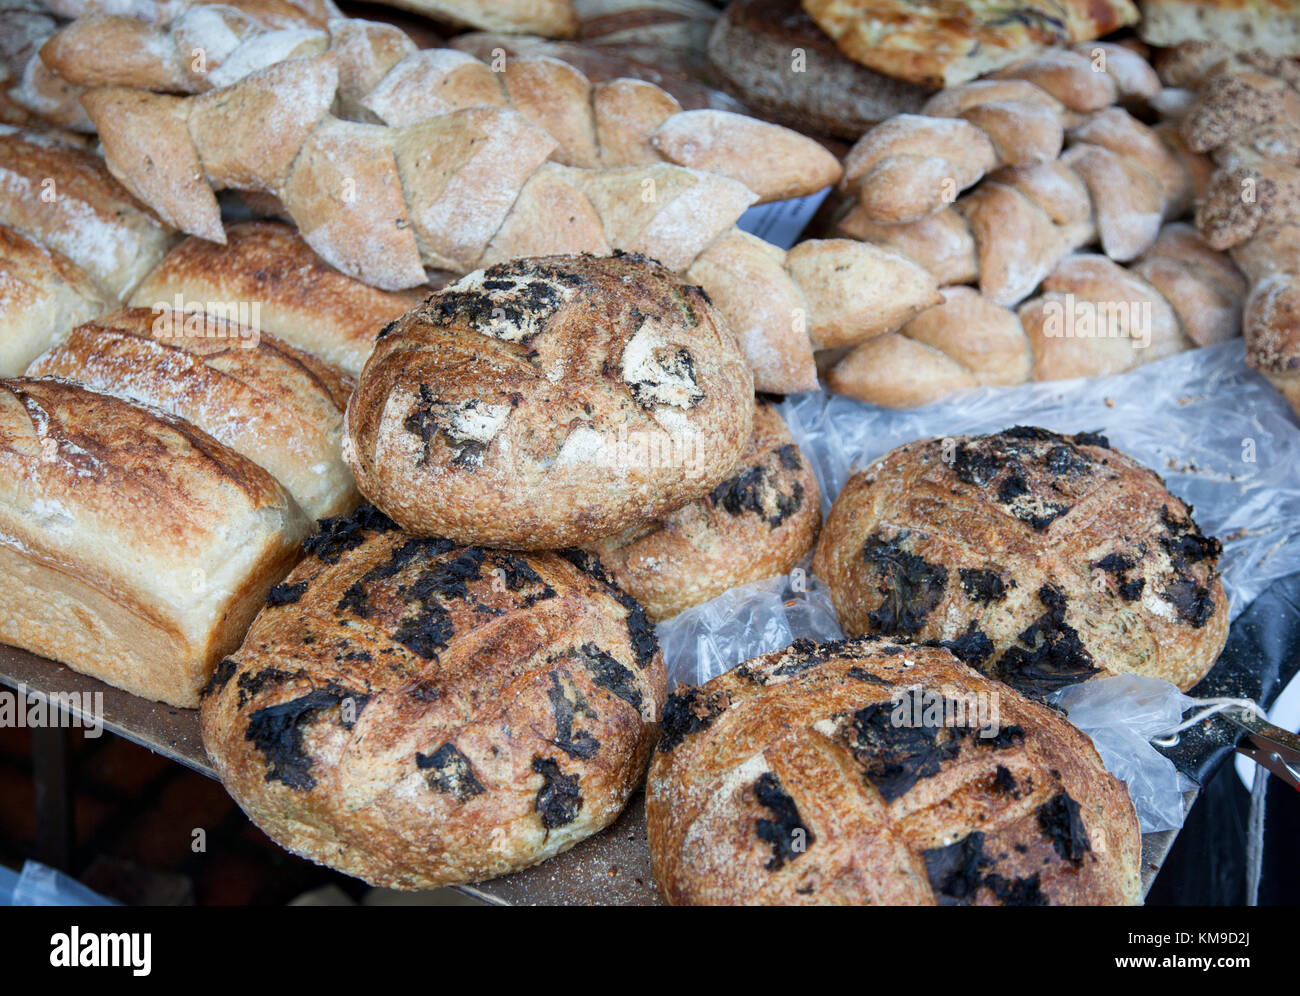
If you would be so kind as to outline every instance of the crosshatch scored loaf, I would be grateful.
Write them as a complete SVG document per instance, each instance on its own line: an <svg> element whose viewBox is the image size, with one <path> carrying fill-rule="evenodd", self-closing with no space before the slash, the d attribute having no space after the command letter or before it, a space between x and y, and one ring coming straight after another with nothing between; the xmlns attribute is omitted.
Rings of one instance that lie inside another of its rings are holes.
<svg viewBox="0 0 1300 996"><path fill-rule="evenodd" d="M384 330L348 405L344 454L363 494L410 532L519 549L548 549L581 544L639 526L710 491L729 475L752 437L753 380L735 337L703 291L643 257L618 253L612 257L571 256L523 259L477 271L433 296L422 306Z"/></svg>
<svg viewBox="0 0 1300 996"><path fill-rule="evenodd" d="M1110 674L1135 673L1163 679L1187 691L1207 673L1227 640L1228 606L1218 568L1220 541L1202 535L1185 504L1168 492L1160 478L1092 433L1063 436L1037 427L1016 427L992 435L918 441L893 450L850 479L830 510L815 556L813 571L829 585L836 612L847 634L877 633L943 642L963 661L1031 696L1040 697L1068 684Z"/></svg>
<svg viewBox="0 0 1300 996"><path fill-rule="evenodd" d="M485 879L544 860L613 822L644 775L666 691L664 663L652 627L638 604L614 585L595 558L581 552L516 553L410 536L373 508L365 505L349 516L325 520L304 545L306 559L274 590L240 650L219 665L205 693L200 716L203 742L224 785L258 826L287 849L377 885L419 889Z"/></svg>
<svg viewBox="0 0 1300 996"><path fill-rule="evenodd" d="M700 687L680 687L667 701L647 785L647 829L655 878L671 904L1075 905L1139 903L1139 825L1125 786L1106 771L1091 741L1061 716L962 665L943 647L901 645L872 636L822 646L806 641L747 662Z"/></svg>

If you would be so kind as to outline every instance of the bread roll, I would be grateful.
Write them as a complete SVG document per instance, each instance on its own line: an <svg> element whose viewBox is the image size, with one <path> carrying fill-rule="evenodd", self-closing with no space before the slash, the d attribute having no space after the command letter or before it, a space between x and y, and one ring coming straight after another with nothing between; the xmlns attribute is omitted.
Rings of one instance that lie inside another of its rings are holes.
<svg viewBox="0 0 1300 996"><path fill-rule="evenodd" d="M474 272L434 296L383 334L348 405L345 454L363 493L412 533L522 549L547 549L583 544L641 525L712 490L729 474L752 436L753 379L733 334L701 291L644 258L621 254L604 258L579 256L524 259Z"/></svg>
<svg viewBox="0 0 1300 996"><path fill-rule="evenodd" d="M174 239L173 231L140 205L109 173L101 159L44 135L0 126L0 223L11 226L71 260L119 300L124 298L162 257Z"/></svg>
<svg viewBox="0 0 1300 996"><path fill-rule="evenodd" d="M137 695L182 707L197 707L199 692L219 658L235 649L270 588L290 569L309 522L285 491L261 468L182 420L58 380L0 380L0 572L7 579L0 604L0 641L46 656Z"/></svg>
<svg viewBox="0 0 1300 996"><path fill-rule="evenodd" d="M774 406L760 401L755 408L753 438L731 476L708 494L652 523L649 531L634 538L613 535L591 546L620 587L638 600L654 623L667 619L692 606L709 600L734 587L790 571L814 545L821 521L821 493L815 475Z"/></svg>
<svg viewBox="0 0 1300 996"><path fill-rule="evenodd" d="M348 517L328 519L304 545L308 557L271 595L240 650L221 663L204 695L200 719L204 745L224 785L252 820L284 848L378 886L415 889L481 880L543 861L613 822L643 775L666 690L664 666L653 631L637 603L612 585L593 559L581 554L519 554L408 536L369 506Z"/></svg>
<svg viewBox="0 0 1300 996"><path fill-rule="evenodd" d="M1184 504L1168 492L1158 477L1092 433L1068 437L1037 428L1019 427L988 436L924 440L897 448L851 478L833 505L818 545L813 570L828 584L842 627L851 635L869 632L945 641L961 660L1035 698L1094 676L1134 673L1167 680L1186 690L1198 682L1214 663L1226 639L1229 609L1218 571L1219 541L1202 535Z"/></svg>
<svg viewBox="0 0 1300 996"><path fill-rule="evenodd" d="M702 686L681 688L668 699L647 786L647 829L655 877L666 900L673 904L1066 905L1132 905L1140 902L1140 836L1135 811L1123 784L1107 773L1091 741L1059 715L965 668L943 647L900 644L870 637L819 646L806 640L746 663Z"/></svg>
<svg viewBox="0 0 1300 996"><path fill-rule="evenodd" d="M88 388L160 409L186 420L260 466L282 483L311 520L353 509L360 497L341 455L343 413L353 383L329 365L269 336L215 315L135 308L122 310L74 329L64 341L33 362L28 376L52 376L77 381Z"/></svg>
<svg viewBox="0 0 1300 996"><path fill-rule="evenodd" d="M66 334L70 328L112 308L109 296L78 267L61 254L48 250L14 229L0 224L0 376L11 377L21 374L33 358Z"/></svg>
<svg viewBox="0 0 1300 996"><path fill-rule="evenodd" d="M229 225L225 247L192 237L181 243L148 275L131 298L130 305L149 308L172 305L179 294L184 303L220 302L226 305L257 302L261 329L298 348L319 357L354 376L359 374L381 328L413 307L422 297L415 291L385 292L347 276L324 263L292 228L278 223L257 221Z"/></svg>

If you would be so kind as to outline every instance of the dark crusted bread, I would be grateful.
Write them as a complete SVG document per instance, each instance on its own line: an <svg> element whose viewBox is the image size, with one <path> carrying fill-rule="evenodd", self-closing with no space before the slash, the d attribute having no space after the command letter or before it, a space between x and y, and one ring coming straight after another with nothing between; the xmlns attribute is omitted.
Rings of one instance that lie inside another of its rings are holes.
<svg viewBox="0 0 1300 996"><path fill-rule="evenodd" d="M371 506L326 521L304 544L306 559L270 595L241 649L219 665L204 695L200 720L204 744L226 788L255 823L286 849L378 885L415 889L480 880L542 861L611 823L642 778L666 691L663 658L644 612L585 554L516 554L407 535Z"/></svg>
<svg viewBox="0 0 1300 996"><path fill-rule="evenodd" d="M809 641L757 658L699 687L678 688L664 708L661 736L647 784L647 825L655 877L665 898L673 904L936 904L947 905L1136 904L1140 899L1138 823L1124 785L1106 772L1090 740L1056 713L965 667L943 648L901 646L873 636L819 647Z"/></svg>
<svg viewBox="0 0 1300 996"><path fill-rule="evenodd" d="M1092 433L1066 437L1039 428L1019 427L988 436L923 440L897 448L851 478L834 503L819 542L813 571L828 583L841 626L851 635L869 632L946 642L961 660L1033 697L1094 676L1133 672L1166 680L1188 690L1213 666L1227 636L1228 605L1217 568L1221 545L1201 533L1185 504L1168 492L1160 478Z"/></svg>
<svg viewBox="0 0 1300 996"><path fill-rule="evenodd" d="M934 90L876 73L844 55L795 0L732 0L715 24L708 40L708 59L725 88L761 114L797 130L817 132L856 142L873 124L899 113L917 113Z"/></svg>
<svg viewBox="0 0 1300 996"><path fill-rule="evenodd" d="M821 523L821 494L814 472L791 436L776 407L760 401L755 406L753 439L731 476L706 495L658 520L645 535L610 537L591 546L620 585L644 606L649 617L656 623L739 585L788 572L814 545Z"/></svg>
<svg viewBox="0 0 1300 996"><path fill-rule="evenodd" d="M753 378L733 333L702 291L643 257L618 253L615 257L561 256L521 259L473 272L384 330L348 406L344 453L363 493L410 532L520 549L548 549L581 544L637 527L712 490L731 472L752 435Z"/></svg>

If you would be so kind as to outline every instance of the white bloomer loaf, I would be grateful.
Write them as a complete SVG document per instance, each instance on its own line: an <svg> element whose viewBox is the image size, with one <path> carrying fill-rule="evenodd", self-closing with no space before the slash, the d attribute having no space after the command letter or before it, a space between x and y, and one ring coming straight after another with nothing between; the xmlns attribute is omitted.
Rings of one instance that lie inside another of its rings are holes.
<svg viewBox="0 0 1300 996"><path fill-rule="evenodd" d="M290 497L266 472L184 421L58 379L0 380L0 577L4 578L0 609L0 641L53 659L140 696L182 707L196 707L201 689L218 660L236 648L271 587L291 568L310 523Z"/></svg>

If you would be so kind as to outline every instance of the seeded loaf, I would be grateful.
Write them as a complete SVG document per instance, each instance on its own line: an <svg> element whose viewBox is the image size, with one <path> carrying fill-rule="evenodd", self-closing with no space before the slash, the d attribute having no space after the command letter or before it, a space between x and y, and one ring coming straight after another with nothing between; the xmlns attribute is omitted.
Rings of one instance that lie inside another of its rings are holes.
<svg viewBox="0 0 1300 996"><path fill-rule="evenodd" d="M199 692L219 659L236 648L269 590L291 568L310 523L280 485L260 467L180 419L62 381L46 379L0 380L0 572L6 580L0 607L0 642L27 649L138 695L182 707L197 707Z"/></svg>
<svg viewBox="0 0 1300 996"><path fill-rule="evenodd" d="M1106 772L1092 742L1060 716L963 666L945 649L869 637L821 646L805 641L748 662L700 687L681 687L668 699L647 786L647 827L655 878L671 904L1064 905L1130 905L1140 903L1138 822L1124 785Z"/></svg>
<svg viewBox="0 0 1300 996"><path fill-rule="evenodd" d="M734 587L790 571L814 545L821 520L821 495L815 475L774 405L761 401L755 406L753 438L730 477L704 496L655 521L642 536L611 536L591 546L620 587L642 603L652 621L658 622L719 595Z"/></svg>
<svg viewBox="0 0 1300 996"><path fill-rule="evenodd" d="M1197 683L1214 663L1227 638L1228 606L1218 572L1219 541L1202 535L1187 506L1170 494L1155 474L1110 447L1104 437L1088 433L1067 437L1030 426L986 436L923 440L895 449L850 479L832 507L818 545L813 571L828 584L840 623L850 636L870 632L945 642L961 660L1031 696L1043 696L1060 687L1096 676L1135 673L1167 680L1185 690Z"/></svg>
<svg viewBox="0 0 1300 996"><path fill-rule="evenodd" d="M663 661L652 629L636 602L613 586L594 559L578 552L519 554L408 536L375 509L364 506L349 517L324 520L304 545L308 558L272 593L242 647L219 665L204 696L200 717L204 745L226 789L260 828L288 850L380 886L411 889L477 881L543 861L613 822L644 773L666 689Z"/></svg>
<svg viewBox="0 0 1300 996"><path fill-rule="evenodd" d="M410 532L523 550L587 544L622 530L634 530L712 490L731 473L752 435L753 379L733 334L701 291L643 257L621 254L610 257L566 256L523 259L475 272L433 296L382 334L348 406L344 454L363 494Z"/></svg>
<svg viewBox="0 0 1300 996"><path fill-rule="evenodd" d="M355 484L341 457L344 409L353 383L331 366L269 336L213 315L134 308L121 310L73 329L64 341L34 361L27 374L71 379L93 390L136 401L184 419L263 468L283 485L311 520L346 512L360 501Z"/></svg>

